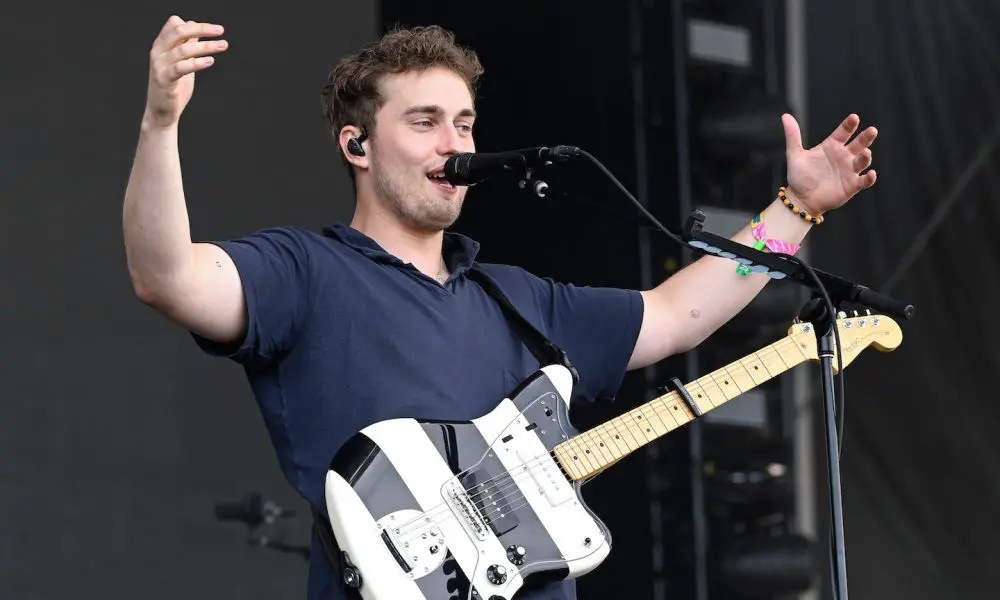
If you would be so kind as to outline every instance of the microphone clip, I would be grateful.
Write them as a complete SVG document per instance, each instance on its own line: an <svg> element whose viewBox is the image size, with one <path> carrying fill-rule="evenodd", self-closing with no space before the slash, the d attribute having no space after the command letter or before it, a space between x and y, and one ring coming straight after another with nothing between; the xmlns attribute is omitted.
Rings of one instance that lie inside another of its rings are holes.
<svg viewBox="0 0 1000 600"><path fill-rule="evenodd" d="M522 190L527 190L530 186L530 191L540 198L544 198L547 194L549 187L548 183L541 179L535 177L533 168L530 167L526 168L524 177L518 181L518 188Z"/></svg>
<svg viewBox="0 0 1000 600"><path fill-rule="evenodd" d="M535 173L540 166L548 166L558 162L564 162L579 155L581 150L577 147L568 145L558 145L553 147L543 147L537 150L540 161L536 164L532 161L527 161L524 177L518 183L519 189L525 190L530 187L530 191L540 198L547 197L549 186L547 182L536 177Z"/></svg>
<svg viewBox="0 0 1000 600"><path fill-rule="evenodd" d="M532 193L543 199L548 194L549 186L547 182L536 177L535 173L539 166L548 166L560 162L565 162L580 155L581 151L579 147L568 145L559 145L552 147L543 147L537 150L540 161L536 164L529 160L525 171L525 175L518 183L518 187L523 190L530 188Z"/></svg>

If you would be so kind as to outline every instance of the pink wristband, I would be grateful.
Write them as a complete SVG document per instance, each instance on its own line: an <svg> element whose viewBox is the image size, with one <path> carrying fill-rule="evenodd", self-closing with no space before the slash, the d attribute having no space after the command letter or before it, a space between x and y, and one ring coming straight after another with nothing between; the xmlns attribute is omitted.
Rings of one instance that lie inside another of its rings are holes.
<svg viewBox="0 0 1000 600"><path fill-rule="evenodd" d="M769 239L766 236L766 228L760 213L751 222L752 232L756 240L764 242L767 249L774 253L781 253L793 255L800 249L799 245L789 243L781 240Z"/></svg>

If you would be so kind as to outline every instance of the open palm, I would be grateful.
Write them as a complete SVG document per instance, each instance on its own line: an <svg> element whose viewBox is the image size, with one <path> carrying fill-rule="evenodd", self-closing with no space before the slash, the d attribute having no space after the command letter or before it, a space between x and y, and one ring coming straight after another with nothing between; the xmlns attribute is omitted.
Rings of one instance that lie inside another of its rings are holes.
<svg viewBox="0 0 1000 600"><path fill-rule="evenodd" d="M825 139L818 145L809 149L803 149L799 124L789 113L782 116L786 140L787 177L789 190L808 211L817 216L841 206L860 191L874 185L877 176L874 169L864 172L872 163L871 145L878 133L876 128L869 127L851 140L860 123L860 117L854 113L850 115Z"/></svg>

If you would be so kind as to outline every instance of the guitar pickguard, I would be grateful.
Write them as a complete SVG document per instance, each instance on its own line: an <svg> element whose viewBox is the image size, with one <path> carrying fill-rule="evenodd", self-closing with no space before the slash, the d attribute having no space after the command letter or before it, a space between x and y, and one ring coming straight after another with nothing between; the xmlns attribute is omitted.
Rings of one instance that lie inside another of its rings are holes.
<svg viewBox="0 0 1000 600"><path fill-rule="evenodd" d="M327 502L337 540L356 564L365 565L360 593L367 600L426 600L442 598L453 600L511 600L521 588L573 577L593 569L608 555L610 538L603 524L596 519L579 497L577 484L570 482L550 453L553 447L575 433L568 423L568 407L558 386L570 374L555 369L537 372L487 415L467 423L404 419L382 421L362 430L350 453L338 454L327 480Z"/></svg>

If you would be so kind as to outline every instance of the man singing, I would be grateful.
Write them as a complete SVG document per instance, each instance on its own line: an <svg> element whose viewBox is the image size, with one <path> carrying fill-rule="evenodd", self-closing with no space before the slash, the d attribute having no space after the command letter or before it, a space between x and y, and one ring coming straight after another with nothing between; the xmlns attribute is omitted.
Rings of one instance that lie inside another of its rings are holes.
<svg viewBox="0 0 1000 600"><path fill-rule="evenodd" d="M333 455L346 439L373 422L399 417L468 420L485 414L539 366L509 325L495 300L467 276L473 267L484 272L534 326L566 352L581 376L574 400L610 399L626 373L695 347L747 305L768 281L767 276L739 273L731 260L704 257L648 291L582 287L541 279L515 266L477 263L478 243L448 231L459 215L467 190L440 177L446 160L457 153L474 152L475 89L483 70L475 53L455 45L453 34L436 27L392 31L335 67L321 95L324 111L353 182L357 205L350 224L335 223L315 232L293 227L275 227L225 242L195 242L191 239L178 150L179 119L192 96L195 74L210 68L227 47L222 26L172 16L152 44L147 101L123 209L124 240L130 275L137 298L190 332L201 349L243 365L287 481L315 508L324 509L324 478ZM818 146L805 150L795 118L782 116L787 145L787 189L760 192L773 198L760 214L768 239L783 242L791 253L823 216L875 182L870 148L878 132L870 127L852 139L861 119L851 114ZM314 538L308 589L310 600L347 598L322 548ZM570 581L522 591L522 600L575 599L575 587ZM748 225L733 238L744 245L755 245L761 230Z"/></svg>

